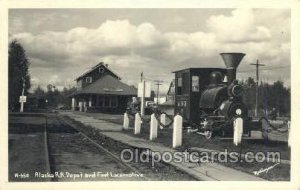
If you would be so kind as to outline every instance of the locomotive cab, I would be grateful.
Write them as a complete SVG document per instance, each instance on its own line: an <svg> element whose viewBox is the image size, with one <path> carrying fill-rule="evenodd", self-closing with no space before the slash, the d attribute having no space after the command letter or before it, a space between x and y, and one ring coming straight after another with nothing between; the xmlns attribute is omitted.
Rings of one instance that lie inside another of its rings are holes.
<svg viewBox="0 0 300 190"><path fill-rule="evenodd" d="M226 69L220 68L188 68L174 72L175 74L175 114L180 114L183 118L183 120L187 122L200 123L201 119L200 117L202 112L207 110L199 110L199 103L203 93L206 89L221 88L225 85L224 79L227 73ZM218 72L222 75L217 76L215 72Z"/></svg>

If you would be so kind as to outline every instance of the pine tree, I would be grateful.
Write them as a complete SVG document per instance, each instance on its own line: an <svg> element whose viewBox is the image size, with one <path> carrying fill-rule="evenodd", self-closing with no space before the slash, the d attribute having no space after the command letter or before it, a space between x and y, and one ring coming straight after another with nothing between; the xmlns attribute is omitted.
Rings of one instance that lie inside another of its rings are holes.
<svg viewBox="0 0 300 190"><path fill-rule="evenodd" d="M9 64L8 62L9 71L8 75L9 79L9 110L12 111L16 111L18 110L20 105L19 102L19 97L22 93L23 86L23 82L25 83L24 94L25 96L28 92L29 87L30 89L31 83L30 84L29 66L30 64L25 51L21 44L16 40L14 40L10 42L9 47Z"/></svg>

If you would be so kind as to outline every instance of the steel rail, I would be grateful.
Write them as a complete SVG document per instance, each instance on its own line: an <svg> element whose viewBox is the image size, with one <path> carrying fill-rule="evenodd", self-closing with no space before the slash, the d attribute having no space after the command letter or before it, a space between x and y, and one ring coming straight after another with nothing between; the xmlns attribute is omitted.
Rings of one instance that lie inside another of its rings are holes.
<svg viewBox="0 0 300 190"><path fill-rule="evenodd" d="M69 126L76 130L84 137L97 147L113 158L116 161L141 176L142 174L135 168L124 162L117 156L113 153L108 150L104 147L96 142L85 134L79 129L76 128L72 126L72 124L67 121L66 122L63 118L59 117L61 123L62 122L63 122ZM143 178L147 180L147 181L151 181L152 180L144 175L143 174Z"/></svg>

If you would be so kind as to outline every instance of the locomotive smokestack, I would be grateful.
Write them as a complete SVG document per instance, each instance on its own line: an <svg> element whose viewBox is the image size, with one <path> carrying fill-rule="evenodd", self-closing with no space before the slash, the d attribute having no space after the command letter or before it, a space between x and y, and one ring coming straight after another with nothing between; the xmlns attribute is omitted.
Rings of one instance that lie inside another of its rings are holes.
<svg viewBox="0 0 300 190"><path fill-rule="evenodd" d="M244 53L220 53L221 57L222 55L223 60L225 63L227 70L228 85L229 84L231 84L236 78L236 70L239 65L241 61L245 55Z"/></svg>

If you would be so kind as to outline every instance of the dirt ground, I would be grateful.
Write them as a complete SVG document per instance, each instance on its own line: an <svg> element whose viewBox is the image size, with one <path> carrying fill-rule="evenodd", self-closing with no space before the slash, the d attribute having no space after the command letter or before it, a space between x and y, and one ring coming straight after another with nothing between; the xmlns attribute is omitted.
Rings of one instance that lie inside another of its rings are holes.
<svg viewBox="0 0 300 190"><path fill-rule="evenodd" d="M281 159L290 160L290 150L286 142L270 141L266 141L262 139L252 140L243 140L242 145L238 146L233 145L232 139L228 139L224 140L216 137L212 139L207 140L202 136L195 134L188 134L185 130L183 133L183 146L178 149L183 151L193 147L197 147L214 150L221 151L225 151L226 148L229 152L233 152L233 151L241 153L252 152L254 153L259 152L280 152ZM281 180L284 181L290 181L290 165L286 164L280 164L275 167L269 172L260 174L260 178L261 177L268 180L277 181ZM256 171L262 168L267 168L275 164L271 163L264 162L260 163L256 162L250 163L220 163L251 174ZM172 129L164 129L158 131L158 138L153 142L158 142L170 148L172 144ZM146 139L149 139L149 127L146 123L142 128L141 133L138 137ZM124 132L130 135L133 135L133 128Z"/></svg>
<svg viewBox="0 0 300 190"><path fill-rule="evenodd" d="M185 131L183 131L183 146L178 150L185 150L193 147L197 147L214 150L220 151L224 151L226 149L229 151L234 151L242 153L245 153L250 151L254 153L259 152L280 152L280 158L284 160L290 160L290 153L291 151L286 142L280 141L275 141L259 139L244 139L241 146L236 146L232 144L232 139L225 139L217 137L207 140L202 136L195 134L189 134ZM273 181L290 181L290 165L281 163L282 164L277 165L268 172L259 174L262 178ZM273 166L275 163L261 162L247 163L220 163L225 165L251 174L255 171ZM158 129L158 138L153 142L158 142L170 148L172 144L172 128L166 129ZM113 115L98 113L81 113L77 113L108 121L119 124L123 124L123 115ZM149 123L143 122L140 135L134 135L133 132L134 121L131 118L130 125L130 129L123 132L129 135L146 139L149 139Z"/></svg>

